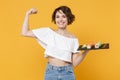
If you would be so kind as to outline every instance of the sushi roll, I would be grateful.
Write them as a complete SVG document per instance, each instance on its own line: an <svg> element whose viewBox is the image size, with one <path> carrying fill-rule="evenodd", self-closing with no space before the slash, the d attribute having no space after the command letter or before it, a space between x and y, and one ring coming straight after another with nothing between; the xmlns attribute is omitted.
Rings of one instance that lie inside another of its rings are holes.
<svg viewBox="0 0 120 80"><path fill-rule="evenodd" d="M90 48L94 48L95 44L95 42L91 42L89 45L92 47Z"/></svg>
<svg viewBox="0 0 120 80"><path fill-rule="evenodd" d="M88 47L87 46L85 43L82 47L83 49Z"/></svg>
<svg viewBox="0 0 120 80"><path fill-rule="evenodd" d="M101 42L99 42L95 44L95 48L99 48L104 44Z"/></svg>
<svg viewBox="0 0 120 80"><path fill-rule="evenodd" d="M87 49L91 49L91 45L87 45Z"/></svg>

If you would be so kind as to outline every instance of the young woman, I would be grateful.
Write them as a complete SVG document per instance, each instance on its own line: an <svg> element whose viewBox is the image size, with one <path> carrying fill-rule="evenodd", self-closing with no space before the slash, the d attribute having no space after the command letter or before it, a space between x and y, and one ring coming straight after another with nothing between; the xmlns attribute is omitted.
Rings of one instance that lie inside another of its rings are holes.
<svg viewBox="0 0 120 80"><path fill-rule="evenodd" d="M37 13L37 10L34 8L33 8L26 12L25 19L22 28L22 35L25 36L36 38L40 44L45 50L45 56L48 60L47 67L46 65L46 70L44 80L75 80L75 74L74 76L73 65L74 67L76 66L81 63L81 62L84 58L88 52L88 50L86 50L83 52L81 52L77 50L79 46L78 38L74 36L74 35L67 31L67 26L71 24L75 20L75 16L72 13L70 8L66 6L61 6L57 8L56 8L53 13L52 17L52 21L55 23L58 29L56 30L54 30L49 27L45 27L32 30L29 29L29 15Z"/></svg>

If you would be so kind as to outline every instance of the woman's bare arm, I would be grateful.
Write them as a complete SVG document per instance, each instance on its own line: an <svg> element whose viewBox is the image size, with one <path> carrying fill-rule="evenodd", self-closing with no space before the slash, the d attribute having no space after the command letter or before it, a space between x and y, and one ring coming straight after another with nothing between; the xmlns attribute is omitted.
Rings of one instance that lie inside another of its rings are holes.
<svg viewBox="0 0 120 80"><path fill-rule="evenodd" d="M38 11L34 8L33 8L28 11L26 13L25 17L22 28L22 35L24 36L31 37L35 37L35 36L31 30L29 28L29 16L32 14L36 14L37 12Z"/></svg>
<svg viewBox="0 0 120 80"><path fill-rule="evenodd" d="M85 50L84 52L81 52L73 54L73 66L75 67L81 63L87 54L88 54L89 50Z"/></svg>

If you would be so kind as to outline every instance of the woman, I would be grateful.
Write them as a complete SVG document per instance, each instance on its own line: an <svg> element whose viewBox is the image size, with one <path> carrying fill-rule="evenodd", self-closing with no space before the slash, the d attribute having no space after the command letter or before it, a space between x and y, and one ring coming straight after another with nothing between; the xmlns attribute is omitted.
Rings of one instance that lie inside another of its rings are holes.
<svg viewBox="0 0 120 80"><path fill-rule="evenodd" d="M67 31L67 26L71 24L75 20L75 16L72 13L70 8L66 6L61 6L57 8L56 8L53 13L52 16L52 20L56 25L58 29L56 30L50 29L52 28L47 27L31 30L30 31L28 22L29 18L29 15L37 13L37 10L34 8L33 8L28 11L27 11L23 25L22 30L22 35L25 36L36 38L40 44L45 50L45 56L48 60L48 61L45 74L44 80L75 80L75 77L74 72L72 67L74 66L75 67L82 61L88 52L88 50L86 50L83 52L81 52L77 50L79 46L78 38L76 37L72 34Z"/></svg>

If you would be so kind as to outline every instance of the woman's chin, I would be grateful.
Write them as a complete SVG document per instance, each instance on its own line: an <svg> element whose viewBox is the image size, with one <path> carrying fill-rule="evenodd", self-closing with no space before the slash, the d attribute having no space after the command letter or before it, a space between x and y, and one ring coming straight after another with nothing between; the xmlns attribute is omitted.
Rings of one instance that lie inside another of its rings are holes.
<svg viewBox="0 0 120 80"><path fill-rule="evenodd" d="M59 25L58 24L58 28L63 29L67 28L65 27L67 26Z"/></svg>

